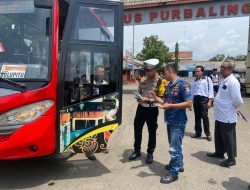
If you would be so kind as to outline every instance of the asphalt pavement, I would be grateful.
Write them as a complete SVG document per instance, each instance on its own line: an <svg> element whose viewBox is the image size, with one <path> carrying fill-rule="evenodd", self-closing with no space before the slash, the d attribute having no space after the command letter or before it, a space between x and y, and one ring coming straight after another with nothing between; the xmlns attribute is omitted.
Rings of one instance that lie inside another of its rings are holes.
<svg viewBox="0 0 250 190"><path fill-rule="evenodd" d="M241 109L242 112L249 121L249 124L240 119L237 124L237 136L238 154L236 166L229 168L223 168L219 166L219 159L209 158L205 153L214 151L214 139L210 142L206 140L204 133L202 138L192 140L191 136L194 132L194 113L188 111L188 122L183 144L185 171L179 174L179 180L170 184L160 184L160 176L166 175L167 171L164 168L170 159L168 148L166 127L163 121L163 110L160 110L160 114L158 120L159 127L157 131L157 145L154 156L154 162L150 165L145 164L148 135L146 126L143 131L142 150L142 156L135 161L129 161L128 158L133 150L133 121L137 104L134 98L133 92L136 88L135 84L124 85L123 96L123 118L122 125L112 134L109 146L109 152L96 154L97 160L93 161L87 160L84 154L78 154L66 161L58 161L39 159L0 162L0 189L29 189L40 190L44 189L59 190L124 190L135 190L139 189L146 190L159 190L163 189L174 190L226 190L247 190L250 182L250 98L244 98L244 104ZM214 130L213 109L209 109L209 115L212 134Z"/></svg>

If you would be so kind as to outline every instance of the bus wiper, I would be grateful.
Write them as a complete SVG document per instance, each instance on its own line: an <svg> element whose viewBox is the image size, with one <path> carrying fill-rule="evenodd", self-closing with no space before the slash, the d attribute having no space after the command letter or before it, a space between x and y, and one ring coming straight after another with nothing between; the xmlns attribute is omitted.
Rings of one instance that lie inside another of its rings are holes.
<svg viewBox="0 0 250 190"><path fill-rule="evenodd" d="M19 88L23 93L24 89L26 89L26 85L25 84L16 82L5 78L0 77L0 81L1 81L14 86L18 88Z"/></svg>

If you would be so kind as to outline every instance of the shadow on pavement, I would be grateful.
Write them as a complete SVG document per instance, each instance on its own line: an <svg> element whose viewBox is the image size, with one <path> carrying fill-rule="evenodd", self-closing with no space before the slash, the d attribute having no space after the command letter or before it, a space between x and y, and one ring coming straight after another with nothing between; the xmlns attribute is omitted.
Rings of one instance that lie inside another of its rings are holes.
<svg viewBox="0 0 250 190"><path fill-rule="evenodd" d="M231 177L230 179L229 177L229 181L226 181L222 182L222 185L225 189L230 190L248 190L250 185L250 182L248 182L244 181L239 178L235 177Z"/></svg>
<svg viewBox="0 0 250 190"><path fill-rule="evenodd" d="M167 171L166 169L165 171L165 165L156 161L156 160L151 164L146 164L146 160L147 154L141 152L141 156L134 161L142 161L141 162L139 165L131 167L131 170L137 169L139 168L148 167L149 169L152 173L148 173L144 171L139 172L138 176L141 177L157 176L161 177L160 176L166 175ZM134 150L130 149L126 149L128 150L124 150L124 152L122 156L123 157L120 161L123 163L134 162L132 161L130 161L129 158L130 154L132 154Z"/></svg>
<svg viewBox="0 0 250 190"><path fill-rule="evenodd" d="M199 160L210 164L219 165L220 161L220 159L216 158L211 158L207 156L207 153L209 153L204 151L200 151L196 153L193 153L190 155L198 159Z"/></svg>
<svg viewBox="0 0 250 190"><path fill-rule="evenodd" d="M195 134L191 132L185 132L185 136L190 137Z"/></svg>
<svg viewBox="0 0 250 190"><path fill-rule="evenodd" d="M185 132L185 136L192 138L192 136L196 133L189 132ZM203 136L197 138L193 138L193 140L207 140L207 137L205 136L201 137Z"/></svg>
<svg viewBox="0 0 250 190"><path fill-rule="evenodd" d="M97 160L96 161L82 160L63 160L65 161L57 160L52 161L48 159L25 159L27 160L3 161L0 162L0 189L21 189L34 187L51 182L56 183L57 180L93 177L101 176L107 173L110 173L110 170L109 170Z"/></svg>

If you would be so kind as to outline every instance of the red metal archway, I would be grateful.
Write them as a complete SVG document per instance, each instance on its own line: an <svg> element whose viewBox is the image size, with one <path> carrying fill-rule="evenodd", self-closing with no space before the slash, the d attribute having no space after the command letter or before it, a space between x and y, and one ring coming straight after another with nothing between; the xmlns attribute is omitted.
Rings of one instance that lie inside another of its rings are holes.
<svg viewBox="0 0 250 190"><path fill-rule="evenodd" d="M246 16L250 16L250 0L123 0L125 5L124 16L124 25L138 25L160 23L174 22L195 20L214 19ZM246 69L246 92L250 95L250 26L249 28L247 62Z"/></svg>

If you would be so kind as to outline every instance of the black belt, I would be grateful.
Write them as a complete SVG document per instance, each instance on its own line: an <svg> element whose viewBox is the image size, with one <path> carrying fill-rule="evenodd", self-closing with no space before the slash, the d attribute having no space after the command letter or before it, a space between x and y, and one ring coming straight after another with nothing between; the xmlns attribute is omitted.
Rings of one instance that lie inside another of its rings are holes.
<svg viewBox="0 0 250 190"><path fill-rule="evenodd" d="M194 95L194 99L195 97L200 98L207 98L209 97L198 95Z"/></svg>

